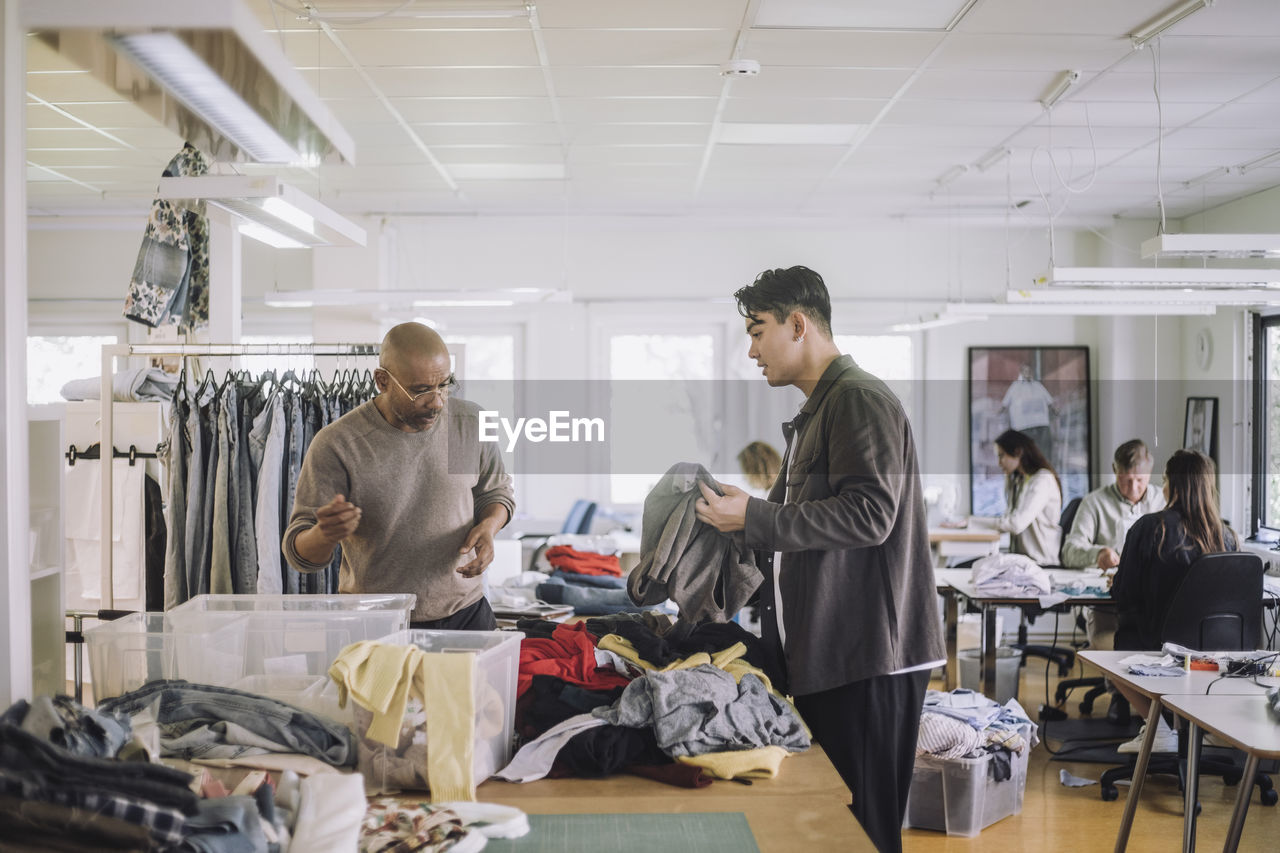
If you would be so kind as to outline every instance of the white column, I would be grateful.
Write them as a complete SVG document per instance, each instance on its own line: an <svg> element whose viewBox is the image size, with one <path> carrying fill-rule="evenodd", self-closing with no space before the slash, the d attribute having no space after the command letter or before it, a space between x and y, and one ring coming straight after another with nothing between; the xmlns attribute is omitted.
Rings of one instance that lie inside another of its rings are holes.
<svg viewBox="0 0 1280 853"><path fill-rule="evenodd" d="M5 552L0 557L0 589L5 597L0 607L0 707L8 707L13 701L32 695L32 641L30 617L28 431L26 412L26 334L27 328L25 146L25 45L19 18L19 0L0 0L0 154L0 267L3 271L3 299L0 323L0 480L4 496L0 517L0 542Z"/></svg>
<svg viewBox="0 0 1280 853"><path fill-rule="evenodd" d="M235 224L235 218L210 205L208 215L210 234L210 320L209 331L210 341L216 343L237 343L241 340L242 312L242 237Z"/></svg>

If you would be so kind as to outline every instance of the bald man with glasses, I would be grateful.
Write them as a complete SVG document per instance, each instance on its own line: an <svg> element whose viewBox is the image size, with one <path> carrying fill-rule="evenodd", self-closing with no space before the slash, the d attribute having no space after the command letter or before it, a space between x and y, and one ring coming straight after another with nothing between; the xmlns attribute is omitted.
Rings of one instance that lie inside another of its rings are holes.
<svg viewBox="0 0 1280 853"><path fill-rule="evenodd" d="M379 367L374 371L379 395L318 432L303 461L291 519L282 539L287 562L301 572L325 571L341 544L340 592L348 593L416 593L417 603L411 618L412 627L461 630L493 630L497 623L483 593L480 576L494 558L493 536L510 520L514 511L513 489L495 443L480 443L477 405L450 395L456 384L445 343L435 331L419 323L403 323L391 329L382 342Z"/></svg>

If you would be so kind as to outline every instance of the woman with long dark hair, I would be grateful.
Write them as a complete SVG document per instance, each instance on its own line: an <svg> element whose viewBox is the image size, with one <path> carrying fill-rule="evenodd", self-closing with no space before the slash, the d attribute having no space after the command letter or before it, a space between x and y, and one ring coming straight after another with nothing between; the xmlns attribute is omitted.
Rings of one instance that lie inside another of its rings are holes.
<svg viewBox="0 0 1280 853"><path fill-rule="evenodd" d="M1118 611L1118 627L1114 642L1116 650L1159 650L1163 624L1174 597L1192 564L1203 554L1238 550L1238 538L1220 515L1213 460L1195 450L1177 450L1166 463L1164 482L1166 509L1141 517L1128 532L1111 592ZM1177 751L1177 736L1162 722L1156 738L1156 751ZM1129 700L1135 711L1145 717L1149 709L1149 700L1117 683L1117 687ZM1122 752L1138 752L1142 734L1118 748Z"/></svg>
<svg viewBox="0 0 1280 853"><path fill-rule="evenodd" d="M1010 533L1010 552L1027 555L1039 565L1058 565L1061 540L1060 518L1062 507L1062 491L1057 473L1034 441L1023 432L1007 429L994 440L997 461L1005 475L1006 513L995 522L996 529Z"/></svg>

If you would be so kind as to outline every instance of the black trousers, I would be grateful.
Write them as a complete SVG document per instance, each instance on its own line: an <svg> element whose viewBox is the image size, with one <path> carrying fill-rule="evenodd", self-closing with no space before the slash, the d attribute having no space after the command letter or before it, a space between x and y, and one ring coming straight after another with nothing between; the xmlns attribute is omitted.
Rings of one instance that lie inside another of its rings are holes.
<svg viewBox="0 0 1280 853"><path fill-rule="evenodd" d="M476 602L447 617L435 620L414 621L410 623L410 629L459 630L497 630L496 618L487 599L483 597Z"/></svg>
<svg viewBox="0 0 1280 853"><path fill-rule="evenodd" d="M851 810L880 853L900 853L901 832L912 775L922 705L930 674L929 669L904 674L877 676L818 693L794 697L796 708L852 793Z"/></svg>

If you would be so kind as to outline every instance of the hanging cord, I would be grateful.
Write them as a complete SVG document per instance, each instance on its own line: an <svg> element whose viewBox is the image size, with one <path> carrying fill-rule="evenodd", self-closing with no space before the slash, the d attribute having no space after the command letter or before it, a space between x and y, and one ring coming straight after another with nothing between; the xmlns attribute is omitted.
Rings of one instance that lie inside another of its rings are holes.
<svg viewBox="0 0 1280 853"><path fill-rule="evenodd" d="M1166 215L1162 187L1163 114L1160 90L1161 50L1162 38L1155 38L1151 53L1153 68L1153 90L1157 108L1158 128L1156 170L1157 200L1159 215L1159 227L1158 236L1166 233Z"/></svg>
<svg viewBox="0 0 1280 853"><path fill-rule="evenodd" d="M1098 161L1097 148L1087 102L1082 102L1086 121L1086 126L1090 142L1092 163L1087 181L1081 187L1073 187L1060 171L1052 148L1038 147L1033 151L1033 155L1040 150L1045 150L1054 173L1059 183L1068 193L1075 194L1084 193L1091 189L1096 180L1098 173ZM1074 155L1069 148L1069 173L1074 170ZM1050 111L1050 120L1052 120L1052 111Z"/></svg>

